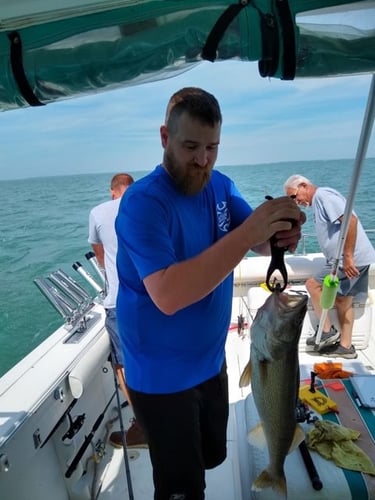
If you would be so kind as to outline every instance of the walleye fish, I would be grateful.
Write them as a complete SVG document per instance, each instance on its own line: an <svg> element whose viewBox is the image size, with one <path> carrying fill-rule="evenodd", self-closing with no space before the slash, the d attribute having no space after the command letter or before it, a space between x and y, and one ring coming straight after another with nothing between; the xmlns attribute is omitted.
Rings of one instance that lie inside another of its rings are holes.
<svg viewBox="0 0 375 500"><path fill-rule="evenodd" d="M248 386L251 378L252 392L261 423L249 433L248 438L250 443L260 447L267 445L269 454L269 465L256 479L252 486L253 490L258 491L264 488L271 487L285 497L287 493L286 480L284 470L284 463L286 455L300 444L304 439L304 433L302 429L296 422L295 412L300 381L299 376L298 344L307 307L308 298L306 294L289 294L284 292L276 291L271 294L263 305L258 311L251 327L250 359L240 378L240 387Z"/></svg>

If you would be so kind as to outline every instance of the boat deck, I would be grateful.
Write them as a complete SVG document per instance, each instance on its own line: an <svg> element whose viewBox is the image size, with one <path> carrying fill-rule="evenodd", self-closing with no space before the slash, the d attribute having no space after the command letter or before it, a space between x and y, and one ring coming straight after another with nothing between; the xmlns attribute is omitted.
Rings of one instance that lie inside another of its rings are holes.
<svg viewBox="0 0 375 500"><path fill-rule="evenodd" d="M109 341L104 326L104 310L96 303L85 320L88 328L71 331L62 326L1 379L0 438L0 489L5 499L28 500L32 498L50 500L51 482L45 482L46 476L53 481L54 500L104 500L121 499L150 500L153 496L152 471L148 449L130 449L125 455L123 449L114 449L108 442L108 436L112 431L120 429L113 372L109 360ZM258 309L269 294L258 279L264 274L253 262L245 261L237 278L233 302L232 319L226 343L230 409L227 436L227 459L218 468L206 472L206 500L272 500L278 498L271 489L253 493L250 485L267 464L268 456L267 449L259 450L248 444L247 432L259 422L250 387L239 388L239 377L249 358L250 348L249 327ZM352 476L314 452L310 453L323 484L321 491L314 490L299 449L286 457L285 470L288 488L288 500L298 500L303 496L307 499L375 499L375 478L353 472ZM336 359L331 361L341 361L343 369L357 375L365 373L375 375L375 338L373 334L375 314L375 267L371 275L371 286L366 303L356 305L353 338L359 357L353 360ZM370 454L375 463L375 420L372 411L367 411L366 423L369 433L363 426L363 410L359 411L346 389L340 393L329 395L338 401L340 422L346 408L349 413L342 422L344 426L360 430L363 447L371 446ZM305 351L305 341L315 330L317 321L310 304L304 320L299 347L301 381L308 383L315 363L326 362L330 359ZM293 257L289 260L290 274L294 280L291 293L304 292L303 275L298 284L300 260ZM130 408L126 407L121 411L125 430L133 416ZM316 257L302 258L304 267L316 262ZM238 333L238 318L243 318L243 329ZM258 268L260 277L252 277L251 271ZM306 431L313 424L304 422ZM333 323L338 320L331 310ZM267 266L269 260L258 258ZM312 274L310 267L304 272ZM18 481L21 473L24 481Z"/></svg>
<svg viewBox="0 0 375 500"><path fill-rule="evenodd" d="M278 498L270 489L260 492L251 491L252 481L267 464L267 451L261 451L248 444L247 435L250 428L256 425L258 419L250 388L240 389L238 385L239 377L248 360L250 341L248 331L240 337L235 329L229 331L227 343L227 358L230 393L230 414L228 428L228 455L226 460L221 466L206 472L206 500L238 500L251 498L265 500ZM331 499L349 500L353 498L353 493L350 489L343 470L335 466L333 462L327 461L314 452L311 453L315 465L324 487L319 491L314 490L299 452L296 450L286 458L285 466L288 488L288 500L299 500L303 497L307 499ZM128 450L130 474L134 500L153 498L152 471L147 449ZM132 498L129 494L124 463L123 450L107 450L112 460L106 470L99 500L109 500L115 498ZM354 374L375 374L375 367L371 361L375 356L374 344L372 341L367 349L358 351L358 358L353 360L334 359L342 362L344 370L350 371ZM328 358L304 352L304 342L300 342L300 356L301 380L309 379L314 363L330 361ZM127 407L124 412L125 427L132 415ZM375 489L368 494L368 498L375 498ZM306 430L311 424L304 423Z"/></svg>

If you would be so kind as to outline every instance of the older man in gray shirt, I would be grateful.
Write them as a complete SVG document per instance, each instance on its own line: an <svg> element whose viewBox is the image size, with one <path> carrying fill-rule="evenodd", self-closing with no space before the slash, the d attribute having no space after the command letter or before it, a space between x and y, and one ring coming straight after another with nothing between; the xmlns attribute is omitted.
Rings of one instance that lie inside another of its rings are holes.
<svg viewBox="0 0 375 500"><path fill-rule="evenodd" d="M352 334L354 321L353 298L362 303L366 301L368 290L368 273L370 264L375 262L375 251L354 211L350 218L342 256L337 273L339 281L339 286L335 303L340 327L340 333L334 328L328 314L324 323L319 352L325 356L352 359L358 357L355 348L352 344ZM321 316L320 298L322 293L322 283L325 276L329 274L336 259L342 221L345 210L346 200L338 191L328 187L317 187L307 178L297 174L288 178L284 185L285 194L295 197L296 204L307 207L311 206L313 210L313 218L318 241L322 252L326 259L326 264L317 274L306 281L306 287L311 297L312 304L318 317ZM306 350L314 350L317 331L313 336L309 337L306 342Z"/></svg>

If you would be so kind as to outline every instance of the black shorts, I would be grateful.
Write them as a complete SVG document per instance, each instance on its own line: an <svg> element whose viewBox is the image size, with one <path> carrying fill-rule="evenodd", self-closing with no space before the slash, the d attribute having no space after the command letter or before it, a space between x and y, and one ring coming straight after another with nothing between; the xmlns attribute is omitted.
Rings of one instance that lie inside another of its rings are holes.
<svg viewBox="0 0 375 500"><path fill-rule="evenodd" d="M173 498L188 500L203 500L205 485L205 469L214 468L226 459L226 434L229 408L228 403L228 382L225 363L220 374L191 389L171 394L147 394L129 389L130 397L136 418L143 428L148 440L150 456L153 468L153 476L155 491L154 500L169 500Z"/></svg>

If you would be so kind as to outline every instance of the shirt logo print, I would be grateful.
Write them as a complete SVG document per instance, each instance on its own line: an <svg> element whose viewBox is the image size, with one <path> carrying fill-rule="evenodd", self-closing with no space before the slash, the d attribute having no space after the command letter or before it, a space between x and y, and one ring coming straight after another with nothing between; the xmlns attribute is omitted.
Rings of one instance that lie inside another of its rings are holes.
<svg viewBox="0 0 375 500"><path fill-rule="evenodd" d="M230 215L226 200L216 204L217 218L219 230L223 232L227 232L229 231L230 223Z"/></svg>

